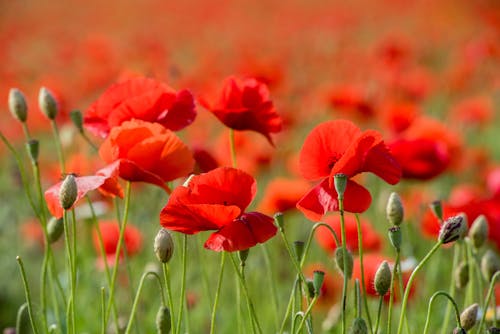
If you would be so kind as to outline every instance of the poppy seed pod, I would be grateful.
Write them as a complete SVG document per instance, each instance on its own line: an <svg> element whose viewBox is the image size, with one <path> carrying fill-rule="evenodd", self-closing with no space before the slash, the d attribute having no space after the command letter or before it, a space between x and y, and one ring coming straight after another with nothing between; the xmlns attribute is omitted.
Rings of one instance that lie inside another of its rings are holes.
<svg viewBox="0 0 500 334"><path fill-rule="evenodd" d="M171 316L170 311L168 307L162 305L159 309L156 317L156 321L157 333L160 334L166 334L170 333L171 327Z"/></svg>
<svg viewBox="0 0 500 334"><path fill-rule="evenodd" d="M302 258L304 250L304 242L302 241L295 241L293 242L294 250L298 263L299 262L303 259Z"/></svg>
<svg viewBox="0 0 500 334"><path fill-rule="evenodd" d="M386 216L389 223L394 226L398 226L402 223L404 216L404 210L401 199L397 193L394 192L390 194L387 204L386 209Z"/></svg>
<svg viewBox="0 0 500 334"><path fill-rule="evenodd" d="M167 229L161 228L157 234L154 241L154 251L159 261L163 263L167 263L171 258L173 254L174 250L174 243L171 235Z"/></svg>
<svg viewBox="0 0 500 334"><path fill-rule="evenodd" d="M284 215L282 212L278 212L274 214L274 221L276 226L282 231L284 230Z"/></svg>
<svg viewBox="0 0 500 334"><path fill-rule="evenodd" d="M72 110L70 113L70 118L72 122L80 133L82 133L84 132L83 125L83 116L80 110Z"/></svg>
<svg viewBox="0 0 500 334"><path fill-rule="evenodd" d="M437 218L441 221L443 220L443 215L442 202L439 200L435 200L437 201L434 201L429 205L432 211Z"/></svg>
<svg viewBox="0 0 500 334"><path fill-rule="evenodd" d="M439 242L440 241L444 244L452 242L464 237L467 231L467 224L465 216L462 214L455 216L451 217L446 220L441 227L438 238Z"/></svg>
<svg viewBox="0 0 500 334"><path fill-rule="evenodd" d="M334 175L334 183L335 189L338 195L338 199L341 200L343 200L347 184L347 177L345 174L341 173Z"/></svg>
<svg viewBox="0 0 500 334"><path fill-rule="evenodd" d="M352 277L353 267L353 257L350 251L346 249L346 273L344 273L344 258L343 253L344 255L343 249L342 247L338 247L335 251L335 256L336 262L338 267L345 276L349 279Z"/></svg>
<svg viewBox="0 0 500 334"><path fill-rule="evenodd" d="M64 230L63 218L58 218L52 217L47 224L47 229L49 242L52 243L56 242L61 236Z"/></svg>
<svg viewBox="0 0 500 334"><path fill-rule="evenodd" d="M61 206L65 211L71 208L75 202L78 194L77 184L76 183L75 176L72 174L68 174L61 185L59 193L59 201Z"/></svg>
<svg viewBox="0 0 500 334"><path fill-rule="evenodd" d="M454 274L455 276L455 284L458 289L462 289L468 284L469 278L469 266L467 262L461 262L455 270Z"/></svg>
<svg viewBox="0 0 500 334"><path fill-rule="evenodd" d="M392 276L390 267L387 261L383 261L379 267L375 275L374 280L374 284L375 290L380 296L384 296L389 290Z"/></svg>
<svg viewBox="0 0 500 334"><path fill-rule="evenodd" d="M368 328L366 323L364 319L359 317L355 319L351 328L349 334L367 334L368 332Z"/></svg>
<svg viewBox="0 0 500 334"><path fill-rule="evenodd" d="M248 257L250 249L246 249L244 250L238 251L238 255L240 262L240 264L242 267L245 266L245 263Z"/></svg>
<svg viewBox="0 0 500 334"><path fill-rule="evenodd" d="M474 248L477 249L481 248L485 243L488 237L488 223L486 217L483 215L479 215L474 221L469 231L469 236L471 241Z"/></svg>
<svg viewBox="0 0 500 334"><path fill-rule="evenodd" d="M325 273L326 272L320 271L314 271L313 276L313 284L315 296L319 296L320 294L321 288L323 284Z"/></svg>
<svg viewBox="0 0 500 334"><path fill-rule="evenodd" d="M402 235L401 230L399 226L392 226L392 227L388 229L388 233L389 239L393 247L399 252L400 250L401 245L402 241Z"/></svg>
<svg viewBox="0 0 500 334"><path fill-rule="evenodd" d="M471 305L464 310L461 314L460 316L460 320L463 330L464 328L467 332L468 331L473 328L477 321L477 317L479 308L479 306L476 302L475 304Z"/></svg>
<svg viewBox="0 0 500 334"><path fill-rule="evenodd" d="M12 88L9 92L8 103L10 111L14 118L22 122L26 122L27 118L27 107L26 100L24 95L21 91L16 88Z"/></svg>
<svg viewBox="0 0 500 334"><path fill-rule="evenodd" d="M46 88L42 87L39 92L38 100L40 109L46 117L50 119L50 120L54 120L56 117L58 113L58 106L56 101L54 97L50 91Z"/></svg>
<svg viewBox="0 0 500 334"><path fill-rule="evenodd" d="M486 251L481 260L481 270L484 277L488 282L491 281L492 278L495 273L500 270L500 259L497 254L493 251L491 250L487 250L489 251Z"/></svg>
<svg viewBox="0 0 500 334"><path fill-rule="evenodd" d="M309 279L306 279L306 284L307 292L309 297L312 298L315 296L315 290L313 280Z"/></svg>

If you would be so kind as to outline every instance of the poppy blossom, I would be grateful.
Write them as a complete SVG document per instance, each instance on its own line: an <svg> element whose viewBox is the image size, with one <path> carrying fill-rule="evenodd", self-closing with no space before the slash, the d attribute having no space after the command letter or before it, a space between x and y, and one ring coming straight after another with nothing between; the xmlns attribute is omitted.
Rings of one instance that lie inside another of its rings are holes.
<svg viewBox="0 0 500 334"><path fill-rule="evenodd" d="M87 176L76 176L75 179L77 187L77 196L75 202L75 204L89 192L98 189L103 195L115 197L113 196L123 197L123 190L118 182L118 163L113 163L97 171L95 175ZM60 189L63 182L61 181L46 190L44 195L49 211L54 217L59 218L63 216L64 211L60 204L59 197Z"/></svg>
<svg viewBox="0 0 500 334"><path fill-rule="evenodd" d="M169 189L165 183L189 174L193 170L194 160L191 151L173 132L156 123L151 123L139 120L131 120L113 128L108 136L99 149L99 156L107 163L118 162L118 172L120 177L128 181L136 181L154 184L165 189L168 193Z"/></svg>
<svg viewBox="0 0 500 334"><path fill-rule="evenodd" d="M273 103L270 99L268 88L265 84L261 83L254 79L247 79L241 80L234 77L229 77L224 83L222 90L215 103L210 103L203 99L200 101L204 107L211 111L221 122L230 128L236 130L249 130L258 132L264 135L271 144L273 144L270 134L280 132L282 128L282 118L277 114Z"/></svg>
<svg viewBox="0 0 500 334"><path fill-rule="evenodd" d="M371 202L371 195L365 188L350 179L361 172L371 172L390 184L396 184L401 179L401 169L397 161L392 155L384 142L380 133L374 130L361 131L358 127L348 120L335 120L323 123L314 128L307 137L301 150L299 160L301 174L308 180L322 180L297 203L297 207L310 219L316 221L320 220L326 212L338 210L337 194L333 184L333 178L336 174L343 173L348 177L347 185L344 196L344 211L359 213L368 209Z"/></svg>
<svg viewBox="0 0 500 334"><path fill-rule="evenodd" d="M308 182L302 179L294 179L276 178L268 184L262 199L259 205L259 210L270 215L277 212L284 212L288 210L296 208L296 203L309 188Z"/></svg>
<svg viewBox="0 0 500 334"><path fill-rule="evenodd" d="M149 78L139 77L114 84L105 91L85 112L84 123L87 129L93 133L104 138L109 134L112 128L120 125L127 120L136 119L158 123L171 130L176 131L181 129L192 123L196 116L195 106L192 94L187 89L177 92L164 83Z"/></svg>
<svg viewBox="0 0 500 334"><path fill-rule="evenodd" d="M237 251L244 250L266 241L276 234L277 230L273 223L273 218L258 212L244 212L256 194L256 181L252 176L240 170L227 167L219 167L207 173L193 176L186 185L177 187L172 193L168 202L161 212L160 217L161 225L167 229L187 234L194 234L202 231L215 230L205 243L205 248L217 251Z"/></svg>

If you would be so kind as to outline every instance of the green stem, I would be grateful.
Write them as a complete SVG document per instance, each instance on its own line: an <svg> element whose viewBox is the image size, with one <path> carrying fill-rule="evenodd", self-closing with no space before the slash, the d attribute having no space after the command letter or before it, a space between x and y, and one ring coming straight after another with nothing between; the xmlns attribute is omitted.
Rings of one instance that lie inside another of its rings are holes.
<svg viewBox="0 0 500 334"><path fill-rule="evenodd" d="M61 143L60 138L58 127L55 121L52 118L51 123L54 140L59 161L60 165L61 173L65 174L66 170L65 169L65 160Z"/></svg>
<svg viewBox="0 0 500 334"><path fill-rule="evenodd" d="M479 325L477 332L478 333L482 333L482 327L483 327L486 316L488 306L490 303L493 293L495 285L497 280L500 275L500 271L497 271L492 277L490 281L489 289L488 290L486 299L482 308L483 310L482 316ZM493 311L496 312L496 309Z"/></svg>
<svg viewBox="0 0 500 334"><path fill-rule="evenodd" d="M22 122L22 126L24 134L27 140L27 141L31 140L31 136L28 128L26 122Z"/></svg>
<svg viewBox="0 0 500 334"><path fill-rule="evenodd" d="M236 150L235 141L234 129L229 129L229 138L230 150L232 166L234 168L238 167L237 166Z"/></svg>
<svg viewBox="0 0 500 334"><path fill-rule="evenodd" d="M296 286L298 285L299 279L298 275L297 275L289 297L289 302L288 300L287 308L280 327L279 334L283 334L286 323L286 321L288 318L292 309L292 304L294 300L295 290L296 292Z"/></svg>
<svg viewBox="0 0 500 334"><path fill-rule="evenodd" d="M454 307L456 319L458 327L458 328L462 328L460 318L460 313L457 305L454 299L451 295L446 292L442 291L437 291L439 292L434 293L431 298L429 302L427 315L423 334L427 334L429 327L430 321L430 317L433 304L436 298L441 295L445 297L452 303L448 305L452 305Z"/></svg>
<svg viewBox="0 0 500 334"><path fill-rule="evenodd" d="M335 241L336 247L340 246L340 242L336 233L334 229L329 225L325 223L319 222L314 224L308 237L306 244L305 243L304 253L301 259L300 264L300 268L302 268L305 262L306 257L309 251L312 240L313 237L317 229L322 226L323 227L327 228L332 235Z"/></svg>
<svg viewBox="0 0 500 334"><path fill-rule="evenodd" d="M373 334L372 327L372 323L368 305L366 289L365 280L364 268L363 253L363 244L361 227L361 223L358 214L355 214L356 221L357 225L358 247L358 251L360 264L361 276L361 285L363 293L362 298L364 302L365 311L368 323L368 327ZM378 328L378 326L375 327Z"/></svg>
<svg viewBox="0 0 500 334"><path fill-rule="evenodd" d="M358 318L362 316L362 304L361 299L360 286L359 279L356 279L355 282L354 296L355 304L355 317Z"/></svg>
<svg viewBox="0 0 500 334"><path fill-rule="evenodd" d="M460 252L459 244L456 244L452 247L454 247L454 251L453 262L450 280L450 284L448 292L451 298L455 298L456 288L455 276L454 272L457 267L459 262ZM448 303L446 308L445 315L443 319L441 334L446 334L447 332L452 305L452 304Z"/></svg>
<svg viewBox="0 0 500 334"><path fill-rule="evenodd" d="M148 275L152 275L156 279L159 286L159 287L161 298L162 305L165 305L165 297L162 286L161 279L157 273L152 271L147 271L149 272L144 273L141 278L139 284L135 297L132 308L131 313L129 317L129 321L125 331L125 334L129 334L132 327L133 320L134 320L137 307L140 295L141 294L144 283L145 280Z"/></svg>
<svg viewBox="0 0 500 334"><path fill-rule="evenodd" d="M182 256L182 274L181 287L179 305L178 318L177 320L176 333L180 333L183 313L184 307L185 298L186 282L187 257L187 235L183 234Z"/></svg>
<svg viewBox="0 0 500 334"><path fill-rule="evenodd" d="M167 294L168 306L170 310L171 316L171 327L173 334L177 333L175 331L175 320L173 315L174 311L173 308L173 301L170 282L169 268L167 263L163 263L163 273L165 284Z"/></svg>
<svg viewBox="0 0 500 334"><path fill-rule="evenodd" d="M105 294L105 288L103 287L101 287L101 294L100 292L101 300L101 310L102 314L101 319L101 334L105 334L106 330L105 326L105 316L106 308L105 303L106 305Z"/></svg>
<svg viewBox="0 0 500 334"><path fill-rule="evenodd" d="M342 305L341 309L342 315L342 334L346 334L346 312L347 290L348 279L347 274L347 257L346 236L344 214L344 210L343 199L340 195L338 198L341 227L341 237L343 257L343 278L342 301Z"/></svg>
<svg viewBox="0 0 500 334"><path fill-rule="evenodd" d="M318 296L316 295L315 295L308 307L306 311L302 317L298 327L296 333L300 333L300 332L306 321L311 311L317 300Z"/></svg>
<svg viewBox="0 0 500 334"><path fill-rule="evenodd" d="M31 298L31 295L27 279L26 274L24 267L23 262L20 256L17 256L16 259L18 263L20 270L24 287L26 299L28 306L28 312L32 328L34 333L38 334L38 329L34 320L33 306Z"/></svg>
<svg viewBox="0 0 500 334"><path fill-rule="evenodd" d="M224 250L221 255L220 267L217 286L211 316L211 321L210 332L211 334L215 333L215 329L216 313L217 308L222 284L224 270L225 264L225 256L226 252Z"/></svg>
<svg viewBox="0 0 500 334"><path fill-rule="evenodd" d="M278 301L277 286L275 278L273 274L271 259L267 248L266 244L261 244L261 248L263 252L266 271L268 274L268 278L270 283L273 309L275 310L274 315L275 328L274 332L277 332L279 328L279 321L278 314L279 306Z"/></svg>
<svg viewBox="0 0 500 334"><path fill-rule="evenodd" d="M375 329L374 329L373 333L377 334L378 332L381 315L381 311L382 309L384 296L380 296L379 298L379 302L377 310L377 316L375 324Z"/></svg>
<svg viewBox="0 0 500 334"><path fill-rule="evenodd" d="M68 214L66 209L63 214L63 220L65 241L65 245L67 257L67 264L68 280L70 287L70 294L69 301L66 308L66 319L68 331L70 333L74 333L75 331L73 319L74 307L73 290L74 292L73 279L73 256L70 235L69 227Z"/></svg>
<svg viewBox="0 0 500 334"><path fill-rule="evenodd" d="M397 333L400 334L402 333L403 321L405 314L407 303L412 284L418 272L432 256L439 248L442 244L442 242L438 241L427 254L420 262L415 268L409 278L405 291L402 303L401 312L398 327Z"/></svg>
<svg viewBox="0 0 500 334"><path fill-rule="evenodd" d="M392 310L395 291L395 283L398 267L398 266L400 259L400 251L396 251L396 258L391 279L390 287L389 292L390 293L389 298L388 312L387 329L387 334L390 334L392 329Z"/></svg>

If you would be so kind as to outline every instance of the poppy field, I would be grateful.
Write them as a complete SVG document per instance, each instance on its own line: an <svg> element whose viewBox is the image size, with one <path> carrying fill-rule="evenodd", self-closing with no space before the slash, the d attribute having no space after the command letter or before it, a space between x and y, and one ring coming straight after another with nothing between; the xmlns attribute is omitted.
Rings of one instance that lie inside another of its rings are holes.
<svg viewBox="0 0 500 334"><path fill-rule="evenodd" d="M500 333L500 177L500 3L495 0L268 1L136 0L117 2L67 0L63 1L7 1L0 3L0 158L0 273L0 328L4 334L147 333L272 333L399 334Z"/></svg>

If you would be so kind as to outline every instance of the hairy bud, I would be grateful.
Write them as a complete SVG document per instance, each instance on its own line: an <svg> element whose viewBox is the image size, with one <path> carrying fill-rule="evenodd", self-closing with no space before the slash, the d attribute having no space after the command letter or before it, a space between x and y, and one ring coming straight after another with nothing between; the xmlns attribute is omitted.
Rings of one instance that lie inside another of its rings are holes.
<svg viewBox="0 0 500 334"><path fill-rule="evenodd" d="M484 277L488 282L491 281L492 278L495 273L500 270L500 259L498 255L493 251L491 250L487 250L489 251L486 251L481 260L481 270Z"/></svg>
<svg viewBox="0 0 500 334"><path fill-rule="evenodd" d="M485 243L488 237L489 232L487 218L483 215L479 215L474 221L469 231L469 236L471 241L474 248L477 249L481 248Z"/></svg>
<svg viewBox="0 0 500 334"><path fill-rule="evenodd" d="M463 328L467 331L468 331L473 328L477 321L477 317L479 308L479 306L476 302L475 304L471 305L468 307L461 313L460 317L460 321Z"/></svg>
<svg viewBox="0 0 500 334"><path fill-rule="evenodd" d="M159 261L163 263L167 263L171 258L173 254L174 250L174 244L173 239L170 233L166 229L162 228L157 234L154 241L154 251Z"/></svg>
<svg viewBox="0 0 500 334"><path fill-rule="evenodd" d="M441 227L438 238L443 244L449 243L457 240L464 237L464 236L467 231L467 224L466 219L464 215L461 214L456 216L448 218Z"/></svg>
<svg viewBox="0 0 500 334"><path fill-rule="evenodd" d="M63 220L62 218L57 218L53 217L48 221L47 226L48 238L50 243L53 243L59 240L64 231L64 227Z"/></svg>
<svg viewBox="0 0 500 334"><path fill-rule="evenodd" d="M21 91L16 88L12 88L9 92L8 103L10 111L14 118L15 118L21 122L26 122L27 118L27 109L28 111L26 100L24 95Z"/></svg>
<svg viewBox="0 0 500 334"><path fill-rule="evenodd" d="M345 261L346 271L344 274L344 258L343 253L344 255L343 249L342 247L338 247L335 251L335 256L336 262L338 267L345 276L349 279L352 277L353 265L353 257L350 251L346 249L346 257Z"/></svg>
<svg viewBox="0 0 500 334"><path fill-rule="evenodd" d="M377 270L374 280L374 284L376 292L381 296L384 296L389 290L392 276L390 267L387 261L383 261Z"/></svg>
<svg viewBox="0 0 500 334"><path fill-rule="evenodd" d="M364 319L359 317L357 319L356 317L351 328L349 332L349 334L367 334L368 332L368 327Z"/></svg>
<svg viewBox="0 0 500 334"><path fill-rule="evenodd" d="M39 95L38 100L40 109L46 117L50 119L50 120L54 120L56 117L58 113L58 106L56 101L54 97L50 91L46 88L42 87L39 92Z"/></svg>
<svg viewBox="0 0 500 334"><path fill-rule="evenodd" d="M398 194L394 192L390 194L387 204L386 209L386 216L389 223L394 226L398 226L402 223L404 216L404 209L400 198Z"/></svg>
<svg viewBox="0 0 500 334"><path fill-rule="evenodd" d="M77 183L76 185L76 180L73 174L68 174L61 185L59 195L59 199L61 206L65 211L71 208L75 202L78 194Z"/></svg>
<svg viewBox="0 0 500 334"><path fill-rule="evenodd" d="M168 307L162 305L159 309L156 317L156 321L157 333L160 334L166 334L170 333L171 327L171 316L170 311Z"/></svg>
<svg viewBox="0 0 500 334"><path fill-rule="evenodd" d="M469 280L469 266L467 262L461 262L455 270L454 274L455 276L455 284L458 289L463 289L468 284Z"/></svg>

